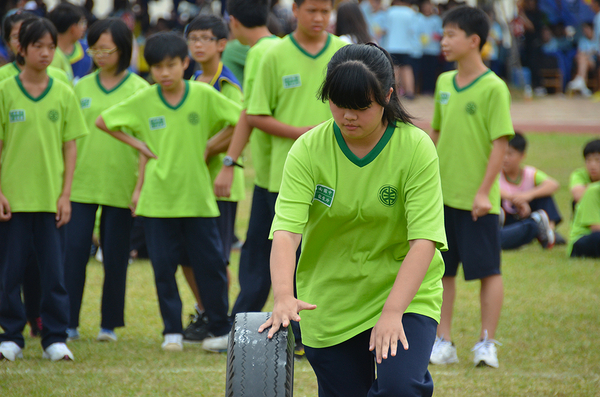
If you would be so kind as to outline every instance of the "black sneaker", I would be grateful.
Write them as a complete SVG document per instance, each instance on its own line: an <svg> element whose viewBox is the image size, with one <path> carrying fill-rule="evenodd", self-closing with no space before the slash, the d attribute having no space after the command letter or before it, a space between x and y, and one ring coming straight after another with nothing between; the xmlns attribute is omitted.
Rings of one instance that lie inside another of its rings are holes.
<svg viewBox="0 0 600 397"><path fill-rule="evenodd" d="M184 331L183 342L186 343L200 343L209 336L209 322L208 317L204 314L196 314L194 315L190 315L190 322Z"/></svg>

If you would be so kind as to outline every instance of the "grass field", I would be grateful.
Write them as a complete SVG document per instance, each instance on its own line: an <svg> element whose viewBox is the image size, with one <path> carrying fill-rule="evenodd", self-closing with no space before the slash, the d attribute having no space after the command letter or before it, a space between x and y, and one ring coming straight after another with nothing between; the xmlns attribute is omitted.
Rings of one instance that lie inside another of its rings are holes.
<svg viewBox="0 0 600 397"><path fill-rule="evenodd" d="M600 396L600 261L566 259L564 247L557 247L550 252L542 251L537 243L516 251L503 254L505 301L497 338L503 344L499 349L500 369L474 368L471 363L471 349L478 335L479 320L478 283L458 282L458 293L453 332L461 363L444 367L430 367L438 396ZM15 362L0 361L0 396L224 396L226 355L204 352L200 346L186 345L184 353L166 353L160 350L162 325L157 306L152 269L147 261L140 260L130 266L128 276L126 328L118 329L119 342L112 344L94 342L99 326L100 293L103 275L101 264L91 259L89 269L82 313L81 340L69 344L76 358L74 362L51 363L41 359L42 352L38 341L27 337L23 360ZM565 220L558 231L567 237L570 214L568 179L570 172L583 164L581 149L591 135L529 134L530 148L527 162L540 168L560 181L562 187L556 197ZM316 381L308 362L296 362L294 396L317 396ZM184 316L193 311L193 299L179 272L180 289L184 302ZM250 194L239 210L239 236L245 236ZM233 253L232 270L237 275L238 253ZM237 296L238 287L234 281L231 291L232 300ZM266 309L272 306L271 299Z"/></svg>

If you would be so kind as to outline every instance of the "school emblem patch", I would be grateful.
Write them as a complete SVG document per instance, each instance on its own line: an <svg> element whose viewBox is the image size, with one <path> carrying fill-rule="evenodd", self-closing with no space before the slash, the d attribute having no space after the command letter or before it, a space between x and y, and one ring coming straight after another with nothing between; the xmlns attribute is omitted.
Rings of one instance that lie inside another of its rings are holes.
<svg viewBox="0 0 600 397"><path fill-rule="evenodd" d="M440 101L439 99L440 104L444 105L448 104L449 100L451 94L449 92L445 92L441 91L439 95L440 95Z"/></svg>
<svg viewBox="0 0 600 397"><path fill-rule="evenodd" d="M313 201L316 200L324 204L329 207L331 207L335 194L335 190L320 184L317 184L316 187L314 196Z"/></svg>
<svg viewBox="0 0 600 397"><path fill-rule="evenodd" d="M468 102L465 109L468 114L472 115L476 113L477 107L475 103L473 102Z"/></svg>
<svg viewBox="0 0 600 397"><path fill-rule="evenodd" d="M195 125L197 125L199 122L199 114L195 112L191 112L188 116L188 120L190 124Z"/></svg>
<svg viewBox="0 0 600 397"><path fill-rule="evenodd" d="M385 185L380 188L378 193L378 197L381 203L386 206L391 207L396 203L398 196L398 191L396 187L389 185Z"/></svg>
<svg viewBox="0 0 600 397"><path fill-rule="evenodd" d="M15 110L11 110L9 113L9 122L11 123L22 122L26 121L26 119L25 110L21 109L17 109Z"/></svg>
<svg viewBox="0 0 600 397"><path fill-rule="evenodd" d="M301 80L301 78L299 74L295 74L293 75L283 76L283 83L284 89L288 89L292 88L299 87L302 85Z"/></svg>
<svg viewBox="0 0 600 397"><path fill-rule="evenodd" d="M166 128L166 121L164 116L160 116L158 117L154 117L149 119L149 124L150 130L155 130L162 129Z"/></svg>
<svg viewBox="0 0 600 397"><path fill-rule="evenodd" d="M86 98L82 98L80 102L81 109L86 109L91 107L91 105L92 99L88 97Z"/></svg>
<svg viewBox="0 0 600 397"><path fill-rule="evenodd" d="M48 112L48 118L53 122L55 122L59 120L59 115L58 111L53 109Z"/></svg>

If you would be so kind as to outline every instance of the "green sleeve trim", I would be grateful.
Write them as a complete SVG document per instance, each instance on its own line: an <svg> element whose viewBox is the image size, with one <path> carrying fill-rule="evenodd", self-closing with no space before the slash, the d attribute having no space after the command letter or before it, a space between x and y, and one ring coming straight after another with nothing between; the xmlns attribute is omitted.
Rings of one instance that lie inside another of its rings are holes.
<svg viewBox="0 0 600 397"><path fill-rule="evenodd" d="M183 80L185 85L185 91L183 96L181 100L177 105L173 106L166 101L162 93L162 88L157 83L157 90L160 98L165 105L169 108L173 110L176 110L183 105L188 95L189 91L189 84L188 80Z"/></svg>
<svg viewBox="0 0 600 397"><path fill-rule="evenodd" d="M340 129L334 121L333 125L334 133L338 144L343 153L351 162L360 167L363 167L367 165L377 158L377 157L385 147L391 138L396 127L393 125L389 124L380 140L370 152L364 157L362 159L357 157L348 147L343 137Z"/></svg>
<svg viewBox="0 0 600 397"><path fill-rule="evenodd" d="M331 40L331 34L328 34L326 42L323 48L318 53L313 55L309 53L302 47L300 45L293 37L293 32L288 35L292 42L302 53L310 58L315 59L319 57L321 55L327 50Z"/></svg>
<svg viewBox="0 0 600 397"><path fill-rule="evenodd" d="M106 94L110 94L115 91L123 85L129 77L131 73L128 70L127 72L123 79L115 86L111 89L107 89L102 85L99 74L100 74L99 71L96 71L96 81L100 90Z"/></svg>
<svg viewBox="0 0 600 397"><path fill-rule="evenodd" d="M466 86L461 88L459 88L456 81L457 73L454 76L452 81L455 89L458 92L464 91L471 87L475 84L482 78L491 72L490 68L487 71L482 74L473 81Z"/></svg>
<svg viewBox="0 0 600 397"><path fill-rule="evenodd" d="M26 97L35 102L37 102L41 100L47 95L51 88L53 84L53 78L49 76L49 80L46 88L39 96L35 98L30 95L24 87L20 79L19 75L15 76L18 85L21 90Z"/></svg>

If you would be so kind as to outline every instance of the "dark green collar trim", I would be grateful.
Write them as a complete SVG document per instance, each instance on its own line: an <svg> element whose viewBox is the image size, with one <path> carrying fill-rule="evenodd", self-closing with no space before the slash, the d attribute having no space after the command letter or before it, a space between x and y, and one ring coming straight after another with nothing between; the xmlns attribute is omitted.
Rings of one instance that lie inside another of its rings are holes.
<svg viewBox="0 0 600 397"><path fill-rule="evenodd" d="M128 70L127 72L123 79L116 85L112 88L113 89L108 90L102 85L99 74L99 70L96 73L96 80L98 85L102 92L106 94L110 94L122 86L129 77L131 73Z"/></svg>
<svg viewBox="0 0 600 397"><path fill-rule="evenodd" d="M21 71L21 70L18 66L17 62L15 61L13 61L12 64L19 74Z"/></svg>
<svg viewBox="0 0 600 397"><path fill-rule="evenodd" d="M49 80L46 89L36 98L32 97L27 91L24 87L20 79L19 75L15 76L18 85L25 96L31 100L35 102L37 102L44 98L50 90L52 86L53 82L53 78L49 76Z"/></svg>
<svg viewBox="0 0 600 397"><path fill-rule="evenodd" d="M330 43L331 39L331 34L328 34L326 42L324 46L319 53L318 53L314 55L309 53L302 47L300 45L295 39L293 36L293 33L290 33L289 36L293 44L305 55L313 59L316 59L326 51Z"/></svg>
<svg viewBox="0 0 600 397"><path fill-rule="evenodd" d="M180 102L177 105L173 106L166 101L163 95L161 87L158 83L157 85L157 90L160 98L167 107L173 110L176 110L183 105L188 95L189 91L189 83L187 80L183 80L185 84L185 91Z"/></svg>
<svg viewBox="0 0 600 397"><path fill-rule="evenodd" d="M471 87L475 84L482 78L492 71L489 68L487 71L482 74L470 83L464 87L460 88L458 86L456 81L456 77L458 73L455 74L453 80L453 84L456 91L459 92L466 90Z"/></svg>
<svg viewBox="0 0 600 397"><path fill-rule="evenodd" d="M344 139L340 129L334 121L333 125L334 133L338 144L343 153L351 162L360 167L364 167L373 161L381 152L385 147L391 138L396 127L390 124L387 127L384 133L379 141L371 151L364 157L362 159L357 157L348 147Z"/></svg>

